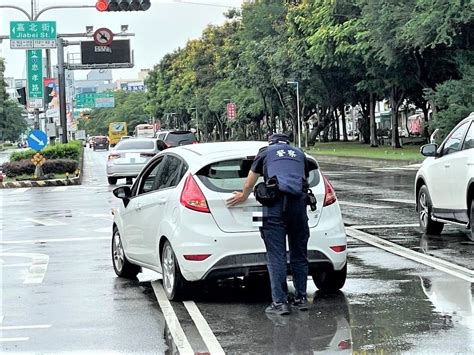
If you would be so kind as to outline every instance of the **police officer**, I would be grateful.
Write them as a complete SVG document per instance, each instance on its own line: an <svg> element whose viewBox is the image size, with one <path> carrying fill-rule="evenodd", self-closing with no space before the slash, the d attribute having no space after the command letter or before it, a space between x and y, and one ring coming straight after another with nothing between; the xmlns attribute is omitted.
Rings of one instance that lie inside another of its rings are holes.
<svg viewBox="0 0 474 355"><path fill-rule="evenodd" d="M271 282L272 304L266 308L265 313L284 315L291 313L288 301L286 239L288 234L290 257L290 263L296 294L291 301L292 305L301 310L308 310L308 304L306 292L308 271L307 246L309 235L306 196L306 179L308 175L307 162L303 151L290 145L288 136L283 134L274 134L269 137L269 146L261 149L255 158L241 192L233 192L233 196L227 200L227 205L231 207L243 202L248 198L259 176L263 175L265 183L276 178L279 192L271 205L264 207L264 218L261 230L267 253L267 266Z"/></svg>

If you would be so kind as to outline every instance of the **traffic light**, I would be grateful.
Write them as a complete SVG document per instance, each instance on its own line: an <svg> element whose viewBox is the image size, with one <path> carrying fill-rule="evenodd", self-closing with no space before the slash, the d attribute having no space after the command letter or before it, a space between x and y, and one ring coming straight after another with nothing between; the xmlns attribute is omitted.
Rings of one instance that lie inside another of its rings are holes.
<svg viewBox="0 0 474 355"><path fill-rule="evenodd" d="M45 105L49 104L52 100L54 98L54 94L53 96L52 94L54 90L54 88L53 87L45 86L44 89L44 99Z"/></svg>
<svg viewBox="0 0 474 355"><path fill-rule="evenodd" d="M148 10L151 6L150 0L97 0L96 5L96 9L101 12L109 11L110 12L135 11L144 11Z"/></svg>
<svg viewBox="0 0 474 355"><path fill-rule="evenodd" d="M17 98L19 103L22 105L26 106L27 104L26 89L27 88L23 87L19 89L17 89L17 92L20 97Z"/></svg>

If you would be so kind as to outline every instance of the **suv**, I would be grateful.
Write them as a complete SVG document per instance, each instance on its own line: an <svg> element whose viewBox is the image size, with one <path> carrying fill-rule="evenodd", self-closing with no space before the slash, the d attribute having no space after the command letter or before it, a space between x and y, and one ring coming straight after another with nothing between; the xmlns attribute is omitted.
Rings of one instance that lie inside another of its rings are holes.
<svg viewBox="0 0 474 355"><path fill-rule="evenodd" d="M190 131L162 131L157 133L157 139L163 141L167 148L190 144L194 144L198 142L194 134Z"/></svg>
<svg viewBox="0 0 474 355"><path fill-rule="evenodd" d="M94 136L92 140L92 146L94 151L98 149L103 149L108 150L109 148L109 141L107 137L105 136Z"/></svg>
<svg viewBox="0 0 474 355"><path fill-rule="evenodd" d="M435 235L440 235L445 224L452 224L461 226L465 228L470 228L469 238L474 241L474 115L474 111L455 127L439 147L433 143L422 146L420 150L421 154L427 157L417 173L415 182L416 204L420 226L424 233Z"/></svg>

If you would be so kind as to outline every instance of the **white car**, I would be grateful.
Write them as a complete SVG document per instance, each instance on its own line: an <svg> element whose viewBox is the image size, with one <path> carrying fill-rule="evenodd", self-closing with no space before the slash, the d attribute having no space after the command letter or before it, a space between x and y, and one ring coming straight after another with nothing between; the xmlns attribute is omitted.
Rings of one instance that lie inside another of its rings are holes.
<svg viewBox="0 0 474 355"><path fill-rule="evenodd" d="M228 142L190 145L167 149L155 156L140 173L133 186L122 186L114 189L114 195L123 200L123 205L114 212L112 247L113 267L119 277L135 278L142 266L163 274L164 289L169 300L183 298L190 283L194 281L220 279L239 276L250 276L266 274L265 246L260 235L258 223L253 222L261 207L252 194L246 202L231 208L226 207L226 201L234 191L241 189L255 155L267 143L261 142ZM314 213L308 209L310 232L308 251L310 272L317 287L321 290L331 292L339 290L345 283L347 267L347 239L334 189L321 173L316 161L310 157L311 162L310 185L317 199L317 209Z"/></svg>
<svg viewBox="0 0 474 355"><path fill-rule="evenodd" d="M444 224L452 224L471 229L467 235L474 241L474 118L474 112L470 116L461 121L450 133L440 146L434 143L425 145L421 148L421 154L428 157L423 163L416 176L415 184L416 204L421 229L427 234L438 235L442 232Z"/></svg>

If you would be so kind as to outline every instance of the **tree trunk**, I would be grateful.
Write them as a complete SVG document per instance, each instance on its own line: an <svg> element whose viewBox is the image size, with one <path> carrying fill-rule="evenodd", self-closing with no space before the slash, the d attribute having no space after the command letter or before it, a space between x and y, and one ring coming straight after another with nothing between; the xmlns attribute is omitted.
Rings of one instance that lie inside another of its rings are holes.
<svg viewBox="0 0 474 355"><path fill-rule="evenodd" d="M346 124L345 109L344 105L341 105L341 115L342 123L343 137L343 141L346 142L348 141L347 129Z"/></svg>
<svg viewBox="0 0 474 355"><path fill-rule="evenodd" d="M423 128L423 135L425 138L429 138L428 124L428 120L429 110L428 105L424 105L421 109L422 109L424 117L423 123L424 121Z"/></svg>
<svg viewBox="0 0 474 355"><path fill-rule="evenodd" d="M401 148L398 130L399 125L398 122L398 110L403 99L404 95L402 91L397 87L393 86L391 90L391 100L392 112L391 116L392 124L392 148Z"/></svg>
<svg viewBox="0 0 474 355"><path fill-rule="evenodd" d="M334 112L335 122L336 123L335 128L335 135L336 141L340 141L340 128L339 117L336 109Z"/></svg>
<svg viewBox="0 0 474 355"><path fill-rule="evenodd" d="M375 115L375 103L376 105L375 99L375 95L372 93L370 93L369 106L369 112L370 118L369 116L370 130L370 143L371 147L377 147L378 145L376 128Z"/></svg>

